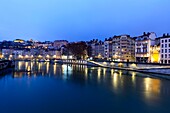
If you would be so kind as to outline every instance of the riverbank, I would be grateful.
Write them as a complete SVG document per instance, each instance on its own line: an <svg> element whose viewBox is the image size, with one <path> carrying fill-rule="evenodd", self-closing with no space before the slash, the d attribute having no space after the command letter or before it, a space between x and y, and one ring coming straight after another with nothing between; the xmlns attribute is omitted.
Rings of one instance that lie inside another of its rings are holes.
<svg viewBox="0 0 170 113"><path fill-rule="evenodd" d="M58 61L61 63L68 64L83 65L85 65L99 67L114 69L122 70L131 71L143 73L147 74L151 74L153 76L161 78L170 79L170 66L166 65L164 65L158 64L158 67L155 63L154 66L151 67L151 64L148 64L148 67L147 64L144 64L145 67L120 67L113 65L108 65L104 62L105 63L100 63L92 61L80 61L76 60L78 61L74 60L76 61L69 60L65 60L61 61L62 60Z"/></svg>
<svg viewBox="0 0 170 113"><path fill-rule="evenodd" d="M170 79L170 66L166 65L157 64L153 64L153 67L152 64L148 64L148 65L145 63L146 64L140 63L142 64L138 63L139 67L136 67L136 64L134 68L133 65L136 63L128 64L133 66L125 67L121 67L123 66L118 64L122 64L121 62L117 62L117 65L113 64L113 62L110 63L110 64L106 62L101 62L103 63L99 62L83 60L50 60L46 61L38 60L34 60L32 61L40 62L49 62L63 64L68 64L81 65L85 65L95 67L100 67L114 69L130 71L138 72L142 73L151 74L157 77L163 78ZM32 60L15 60L18 61L30 61ZM125 64L128 62L122 62ZM141 65L143 64L143 68Z"/></svg>

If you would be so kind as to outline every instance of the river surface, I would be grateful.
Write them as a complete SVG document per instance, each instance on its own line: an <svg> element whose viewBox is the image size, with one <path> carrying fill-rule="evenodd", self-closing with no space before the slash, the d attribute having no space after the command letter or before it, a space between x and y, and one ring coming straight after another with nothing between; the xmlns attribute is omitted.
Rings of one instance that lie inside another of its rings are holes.
<svg viewBox="0 0 170 113"><path fill-rule="evenodd" d="M20 62L16 62L15 72L11 70L8 70L1 72L0 79L0 113L170 113L170 80L162 79L153 77L149 75L133 72L110 69L98 67L89 67L81 65L64 65L48 63L40 62L42 63Z"/></svg>

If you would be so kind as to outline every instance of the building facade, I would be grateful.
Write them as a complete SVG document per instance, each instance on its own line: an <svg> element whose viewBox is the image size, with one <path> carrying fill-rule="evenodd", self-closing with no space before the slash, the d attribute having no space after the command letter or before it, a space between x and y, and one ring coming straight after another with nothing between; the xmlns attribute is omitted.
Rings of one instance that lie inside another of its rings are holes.
<svg viewBox="0 0 170 113"><path fill-rule="evenodd" d="M113 54L112 52L113 48L112 38L111 37L108 39L106 38L104 42L104 58L111 59Z"/></svg>
<svg viewBox="0 0 170 113"><path fill-rule="evenodd" d="M54 48L59 49L63 46L65 46L69 43L68 42L67 40L55 40L53 46Z"/></svg>
<svg viewBox="0 0 170 113"><path fill-rule="evenodd" d="M139 62L148 63L152 62L151 57L152 59L152 52L150 52L154 50L151 50L155 48L152 48L156 46L155 45L156 34L153 32L149 33L143 33L143 35L141 36L135 37L136 41L135 42L135 52L136 62Z"/></svg>
<svg viewBox="0 0 170 113"><path fill-rule="evenodd" d="M134 61L135 59L135 41L134 39L129 36L131 35L121 35L119 36L114 36L112 40L112 46L113 44L112 48L113 47L112 51L112 55L113 59L123 61Z"/></svg>
<svg viewBox="0 0 170 113"><path fill-rule="evenodd" d="M160 63L165 64L170 64L170 35L169 34L165 35L165 34L161 37L160 38Z"/></svg>

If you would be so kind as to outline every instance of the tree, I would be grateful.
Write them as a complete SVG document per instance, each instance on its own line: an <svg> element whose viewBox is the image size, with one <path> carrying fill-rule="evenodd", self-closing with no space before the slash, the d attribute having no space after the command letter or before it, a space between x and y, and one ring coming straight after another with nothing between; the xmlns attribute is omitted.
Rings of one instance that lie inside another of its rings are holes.
<svg viewBox="0 0 170 113"><path fill-rule="evenodd" d="M67 46L68 52L71 52L75 58L76 57L78 59L85 58L85 57L87 54L87 47L86 43L82 41L83 42L79 42L69 43Z"/></svg>

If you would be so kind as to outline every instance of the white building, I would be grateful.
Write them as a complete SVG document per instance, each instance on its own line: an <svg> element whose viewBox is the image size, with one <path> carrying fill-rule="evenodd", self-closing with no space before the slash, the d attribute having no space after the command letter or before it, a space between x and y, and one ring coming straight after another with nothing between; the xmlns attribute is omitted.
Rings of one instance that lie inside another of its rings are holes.
<svg viewBox="0 0 170 113"><path fill-rule="evenodd" d="M153 32L149 33L145 33L141 36L136 37L135 46L135 53L136 61L139 62L145 62L145 63L147 62L151 62L151 46L152 48L155 44L156 34Z"/></svg>
<svg viewBox="0 0 170 113"><path fill-rule="evenodd" d="M164 33L163 37L160 37L160 63L165 64L170 64L170 35L169 34L165 35Z"/></svg>
<svg viewBox="0 0 170 113"><path fill-rule="evenodd" d="M105 39L104 44L104 57L108 59L110 58L111 59L113 54L112 53L112 48L113 50L112 43L112 38L110 37L109 39Z"/></svg>

